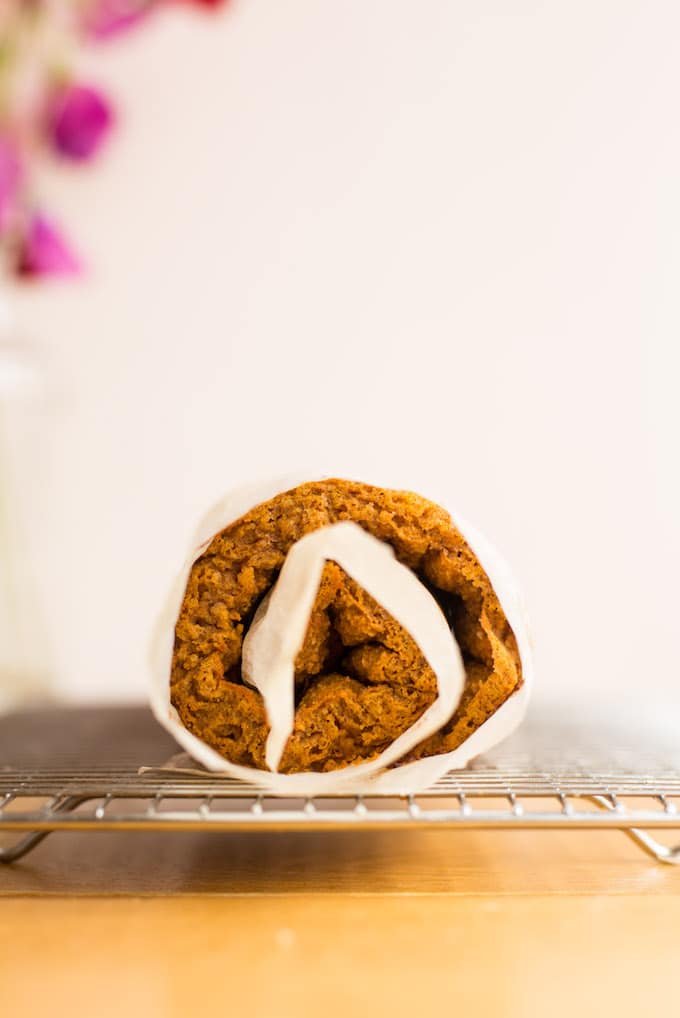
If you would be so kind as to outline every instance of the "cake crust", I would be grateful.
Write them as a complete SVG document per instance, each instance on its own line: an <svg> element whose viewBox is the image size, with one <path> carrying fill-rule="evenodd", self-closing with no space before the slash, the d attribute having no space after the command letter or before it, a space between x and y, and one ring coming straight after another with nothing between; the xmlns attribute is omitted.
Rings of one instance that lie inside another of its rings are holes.
<svg viewBox="0 0 680 1018"><path fill-rule="evenodd" d="M335 479L303 484L257 506L218 533L191 569L176 626L171 675L171 700L186 728L233 763L264 769L268 725L260 692L244 684L241 675L241 645L258 605L275 582L290 547L306 533L349 519L392 547L398 559L415 572L441 604L463 654L467 681L459 705L447 725L409 752L407 760L453 751L522 684L521 664L515 639L486 573L444 509L418 495ZM325 565L305 639L295 663L296 707L294 726L280 765L281 772L326 771L373 759L418 719L437 697L436 678L412 637L335 562Z"/></svg>

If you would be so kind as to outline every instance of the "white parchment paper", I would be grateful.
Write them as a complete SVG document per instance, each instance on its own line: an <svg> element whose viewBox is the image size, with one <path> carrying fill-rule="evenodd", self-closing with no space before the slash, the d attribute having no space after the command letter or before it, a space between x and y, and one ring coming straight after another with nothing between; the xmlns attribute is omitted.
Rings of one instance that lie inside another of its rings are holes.
<svg viewBox="0 0 680 1018"><path fill-rule="evenodd" d="M406 605L407 618L391 613L419 644L437 676L439 695L432 707L401 737L396 756L391 747L374 760L325 773L281 774L233 764L185 728L170 701L170 673L176 623L191 568L210 543L213 537L256 505L302 483L330 476L310 472L244 486L231 492L205 515L194 536L190 551L164 605L153 635L150 659L151 674L150 705L155 716L194 761L213 772L258 785L264 791L287 796L309 796L348 791L411 794L426 788L450 769L464 767L469 760L497 744L517 727L525 712L533 679L532 655L526 616L518 588L505 561L483 536L449 508L452 520L476 555L489 578L517 640L523 671L523 685L456 750L389 769L385 768L449 719L459 701L463 678L459 650L447 625L451 643L450 674L443 672L439 656L433 663L413 629L419 629L418 618L422 618L422 608L413 613ZM291 685L288 695L280 679L273 698L280 704L287 700L282 712L284 729L290 722ZM282 727L279 723L279 743L268 759L275 763L279 752ZM309 589L302 609L309 618ZM319 571L319 558L316 554L312 571ZM422 590L431 598L425 587L411 574ZM187 772L193 768L181 767L167 768ZM389 610L384 597L375 597ZM433 716L437 721L435 727L430 727ZM379 486L399 488L396 484ZM420 724L430 714L424 726Z"/></svg>

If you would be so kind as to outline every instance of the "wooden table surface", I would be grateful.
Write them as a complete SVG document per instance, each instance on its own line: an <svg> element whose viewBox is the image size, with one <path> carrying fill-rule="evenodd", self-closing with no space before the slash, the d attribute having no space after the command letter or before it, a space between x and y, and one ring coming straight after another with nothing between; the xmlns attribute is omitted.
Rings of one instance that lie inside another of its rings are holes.
<svg viewBox="0 0 680 1018"><path fill-rule="evenodd" d="M286 1018L294 1015L433 1014L455 1009L462 1015L516 1016L633 1015L676 1012L672 1002L680 966L680 869L656 864L618 831L425 831L270 834L60 833L52 835L24 860L0 869L0 999L2 1015L73 1015L160 1018L229 1014Z"/></svg>

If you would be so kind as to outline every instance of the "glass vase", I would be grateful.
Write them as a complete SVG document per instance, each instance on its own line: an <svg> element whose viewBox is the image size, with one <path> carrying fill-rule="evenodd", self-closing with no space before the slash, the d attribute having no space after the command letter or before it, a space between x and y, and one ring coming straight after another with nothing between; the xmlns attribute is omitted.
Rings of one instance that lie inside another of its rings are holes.
<svg viewBox="0 0 680 1018"><path fill-rule="evenodd" d="M0 713L49 699L51 690L51 670L43 603L37 579L40 573L35 544L35 520L45 511L44 494L45 445L48 433L43 365L39 350L14 336L0 294Z"/></svg>

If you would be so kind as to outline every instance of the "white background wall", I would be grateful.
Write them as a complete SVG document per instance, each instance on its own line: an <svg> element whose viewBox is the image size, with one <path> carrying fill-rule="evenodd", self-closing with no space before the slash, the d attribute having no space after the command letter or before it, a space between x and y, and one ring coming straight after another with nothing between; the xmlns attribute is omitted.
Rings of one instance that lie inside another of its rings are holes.
<svg viewBox="0 0 680 1018"><path fill-rule="evenodd" d="M148 629L197 518L223 490L246 479L308 463L370 479L396 473L425 494L447 497L503 547L523 583L533 620L542 698L561 700L596 692L619 699L640 682L674 695L680 690L677 656L680 487L678 474L680 274L680 8L674 0L512 0L369 0L241 1L213 20L172 8L129 39L89 54L88 73L116 95L122 124L96 171L46 170L41 190L90 260L87 280L17 292L15 304L23 330L50 347L60 402L51 427L53 470L40 504L39 543L60 692L70 697L115 699L143 696Z"/></svg>

